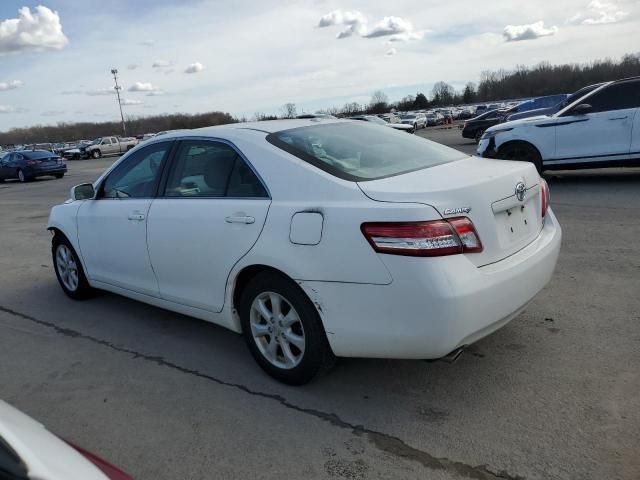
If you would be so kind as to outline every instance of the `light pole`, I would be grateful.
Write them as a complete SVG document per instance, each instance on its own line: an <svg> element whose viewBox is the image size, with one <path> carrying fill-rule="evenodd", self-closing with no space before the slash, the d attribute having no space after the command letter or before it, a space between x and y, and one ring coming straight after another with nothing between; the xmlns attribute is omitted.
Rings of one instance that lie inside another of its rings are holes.
<svg viewBox="0 0 640 480"><path fill-rule="evenodd" d="M120 111L122 126L123 137L126 137L126 129L125 122L122 109L122 105L120 95L119 93L122 87L119 86L117 78L118 70L114 68L111 71L111 72L114 78L115 85L115 89L117 94L117 98Z"/></svg>

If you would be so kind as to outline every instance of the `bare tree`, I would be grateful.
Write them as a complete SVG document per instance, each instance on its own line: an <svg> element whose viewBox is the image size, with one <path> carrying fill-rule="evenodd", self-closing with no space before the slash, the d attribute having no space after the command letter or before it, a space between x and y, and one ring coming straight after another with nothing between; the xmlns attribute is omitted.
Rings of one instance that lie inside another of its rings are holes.
<svg viewBox="0 0 640 480"><path fill-rule="evenodd" d="M370 101L370 105L387 104L388 104L389 100L387 95L382 91L378 90L374 92L373 93Z"/></svg>
<svg viewBox="0 0 640 480"><path fill-rule="evenodd" d="M294 103L287 103L283 105L282 110L282 117L284 118L291 119L296 117L297 115L297 111L296 104Z"/></svg>

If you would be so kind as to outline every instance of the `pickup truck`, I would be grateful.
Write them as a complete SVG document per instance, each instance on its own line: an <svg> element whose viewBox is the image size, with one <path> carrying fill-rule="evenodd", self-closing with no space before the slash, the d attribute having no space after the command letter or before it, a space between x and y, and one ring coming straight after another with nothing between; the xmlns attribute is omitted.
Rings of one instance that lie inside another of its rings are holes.
<svg viewBox="0 0 640 480"><path fill-rule="evenodd" d="M84 153L85 157L98 158L102 156L115 155L120 155L131 149L138 144L138 140L134 138L103 137L99 137L86 147Z"/></svg>

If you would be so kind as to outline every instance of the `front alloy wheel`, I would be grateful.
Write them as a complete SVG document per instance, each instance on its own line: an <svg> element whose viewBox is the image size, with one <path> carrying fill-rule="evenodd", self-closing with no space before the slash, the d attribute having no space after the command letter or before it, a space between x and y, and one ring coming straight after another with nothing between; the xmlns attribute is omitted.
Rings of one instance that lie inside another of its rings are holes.
<svg viewBox="0 0 640 480"><path fill-rule="evenodd" d="M76 300L81 300L91 297L94 291L88 282L85 275L81 264L73 248L65 236L57 232L52 241L52 253L55 272L61 287L67 296Z"/></svg>
<svg viewBox="0 0 640 480"><path fill-rule="evenodd" d="M56 268L60 276L61 282L69 291L73 292L77 291L79 284L78 267L74 256L69 247L63 243L57 246L55 258L56 264Z"/></svg>

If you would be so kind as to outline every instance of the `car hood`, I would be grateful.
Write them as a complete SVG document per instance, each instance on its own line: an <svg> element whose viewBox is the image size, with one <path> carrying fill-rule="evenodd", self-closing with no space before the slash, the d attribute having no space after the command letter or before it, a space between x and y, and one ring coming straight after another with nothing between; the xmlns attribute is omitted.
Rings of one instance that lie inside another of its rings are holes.
<svg viewBox="0 0 640 480"><path fill-rule="evenodd" d="M527 125L540 123L540 121L547 121L553 118L545 115L536 116L527 118L504 122L493 126L487 129L488 132L510 128L514 128Z"/></svg>

